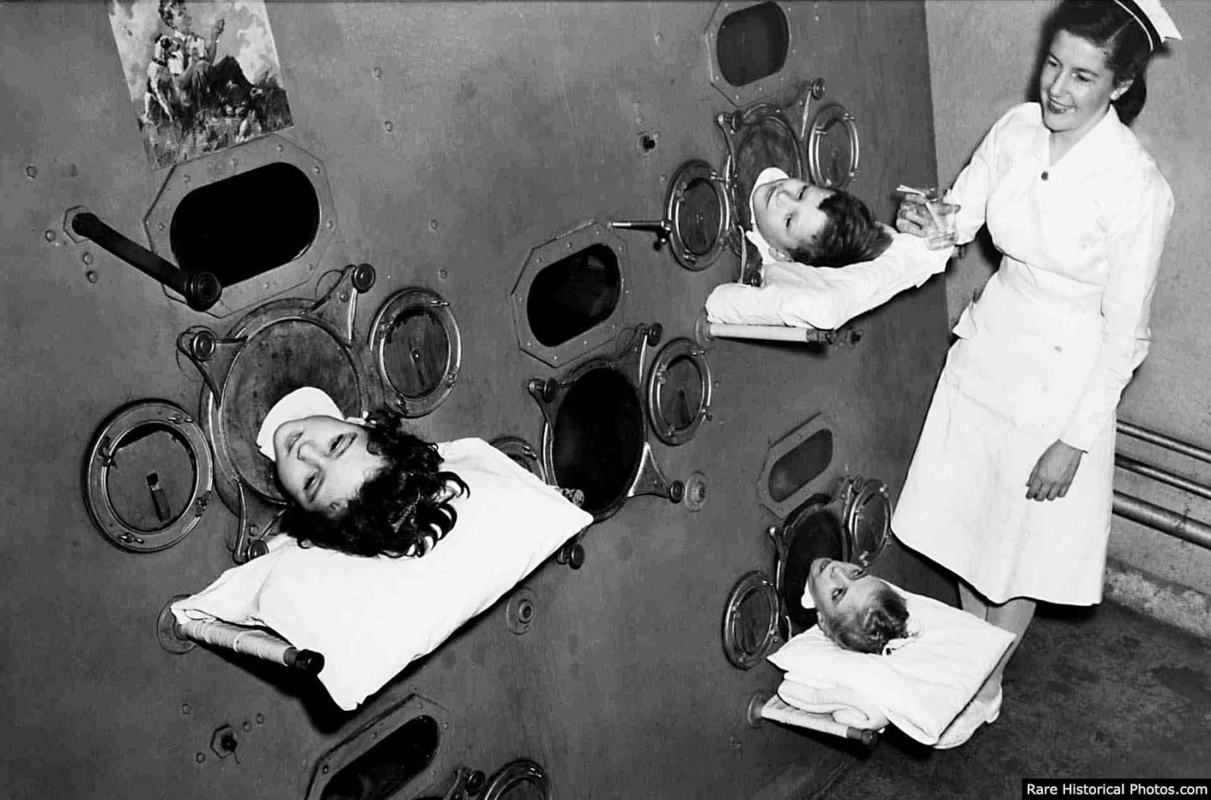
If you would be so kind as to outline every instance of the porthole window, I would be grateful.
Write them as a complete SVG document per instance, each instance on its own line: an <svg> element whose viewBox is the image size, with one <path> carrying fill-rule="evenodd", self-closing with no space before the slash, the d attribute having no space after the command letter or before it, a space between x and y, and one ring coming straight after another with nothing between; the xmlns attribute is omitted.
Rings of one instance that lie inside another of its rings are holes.
<svg viewBox="0 0 1211 800"><path fill-rule="evenodd" d="M764 2L729 14L720 23L716 40L716 57L722 77L733 87L741 87L779 72L785 64L789 49L790 38L788 21L781 7L775 2Z"/></svg>
<svg viewBox="0 0 1211 800"><path fill-rule="evenodd" d="M849 560L850 551L843 527L835 511L826 505L830 499L827 495L819 495L812 498L788 518L781 532L783 546L780 551L777 586L789 623L789 629L785 632L788 637L815 624L816 612L803 607L802 600L807 584L808 571L813 560L823 557L845 561Z"/></svg>
<svg viewBox="0 0 1211 800"><path fill-rule="evenodd" d="M406 416L415 417L430 413L442 403L454 386L461 364L461 336L449 304L435 292L422 288L409 288L396 293L381 308L371 326L370 338L372 353L390 401Z"/></svg>
<svg viewBox="0 0 1211 800"><path fill-rule="evenodd" d="M534 278L527 300L527 317L530 328L538 342L545 347L557 347L583 334L609 317L618 304L621 292L621 274L617 257L605 244L595 244L570 255L542 269Z"/></svg>
<svg viewBox="0 0 1211 800"><path fill-rule="evenodd" d="M860 142L855 118L840 103L829 103L820 109L813 121L805 144L811 181L824 188L843 189L857 176L860 158Z"/></svg>
<svg viewBox="0 0 1211 800"><path fill-rule="evenodd" d="M791 449L775 461L770 471L769 482L769 491L772 498L778 502L784 501L800 488L822 473L831 461L833 452L833 436L831 430L825 429L816 432Z"/></svg>
<svg viewBox="0 0 1211 800"><path fill-rule="evenodd" d="M679 337L664 347L654 361L647 381L647 397L651 425L658 438L668 445L680 445L692 439L709 411L712 384L710 369L704 352L696 348L691 340Z"/></svg>
<svg viewBox="0 0 1211 800"><path fill-rule="evenodd" d="M172 215L169 232L170 248L180 267L188 271L206 271L214 274L226 288L291 262L303 254L316 238L320 219L320 202L313 184L306 174L293 164L278 161L195 189L183 197Z"/></svg>
<svg viewBox="0 0 1211 800"><path fill-rule="evenodd" d="M853 551L853 560L865 566L872 564L885 547L889 539L892 510L889 494L885 484L877 480L865 480L859 477L853 480L849 491L850 497L845 510L845 523L851 539Z"/></svg>
<svg viewBox="0 0 1211 800"><path fill-rule="evenodd" d="M606 367L588 370L568 388L552 427L552 477L557 486L584 491L583 509L596 516L621 504L637 471L643 453L644 437L644 417L639 395L634 385L619 371Z"/></svg>
<svg viewBox="0 0 1211 800"><path fill-rule="evenodd" d="M775 587L761 571L753 571L743 576L732 590L725 606L722 633L724 653L731 664L739 669L749 669L761 662L777 640L777 623L779 615L779 602Z"/></svg>
<svg viewBox="0 0 1211 800"><path fill-rule="evenodd" d="M431 716L421 715L409 720L338 771L323 789L320 800L367 800L371 798L388 798L427 767L437 752L440 739L439 723Z"/></svg>
<svg viewBox="0 0 1211 800"><path fill-rule="evenodd" d="M213 481L213 471L209 448L199 425L177 405L157 400L145 400L121 408L98 429L88 449L84 466L84 497L90 516L102 534L120 548L134 552L154 552L176 544L196 526L209 502Z"/></svg>
<svg viewBox="0 0 1211 800"><path fill-rule="evenodd" d="M531 250L509 297L519 348L550 366L562 366L614 340L620 331L620 322L625 316L629 282L626 245L608 223L593 221L566 233Z"/></svg>

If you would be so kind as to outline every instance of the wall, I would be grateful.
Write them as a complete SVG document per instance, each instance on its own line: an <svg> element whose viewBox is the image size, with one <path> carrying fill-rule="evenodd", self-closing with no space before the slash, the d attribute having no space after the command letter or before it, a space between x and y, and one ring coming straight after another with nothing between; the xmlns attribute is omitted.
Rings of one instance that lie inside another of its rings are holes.
<svg viewBox="0 0 1211 800"><path fill-rule="evenodd" d="M7 453L0 490L0 704L7 727L0 779L9 798L138 796L300 798L317 758L371 717L415 692L446 708L451 719L438 760L445 776L460 764L488 770L527 754L547 767L559 797L716 797L781 796L820 785L849 761L848 751L818 737L744 721L750 696L776 687L779 673L767 664L741 673L722 657L718 628L727 593L742 573L773 566L765 529L776 520L758 504L755 484L767 447L816 412L832 414L839 445L834 469L883 479L898 493L944 350L944 295L938 280L864 317L860 345L832 350L720 342L709 354L717 383L713 417L691 443L654 450L669 477L707 472L711 492L701 513L651 497L636 498L586 538L587 564L578 573L549 562L525 583L538 599L538 622L524 638L507 631L499 604L350 715L342 715L314 685L244 659L200 649L180 657L161 650L152 631L157 614L171 596L201 589L232 563L224 543L235 520L217 501L185 541L158 554L130 554L109 544L91 524L81 500L80 460L96 426L124 402L156 396L196 409L202 381L175 349L176 335L194 324L225 325L169 299L157 284L94 246L69 240L61 227L66 208L85 204L112 226L143 242L142 222L165 177L147 166L103 2L0 3L0 241L4 244L0 451ZM358 332L364 335L373 311L394 291L416 284L436 289L452 304L463 336L462 373L449 400L415 426L431 440L514 434L539 442L543 420L524 383L556 373L518 348L507 299L530 249L589 219L652 218L663 206L667 177L690 157L724 161L714 115L732 107L710 84L703 34L717 8L709 3L268 3L295 124L281 135L324 162L339 228L316 273L366 261L378 269L379 283L359 301ZM859 120L864 165L855 190L890 220L894 184L925 180L934 170L923 4L915 2L793 3L795 53L787 68L806 81L821 75ZM701 273L686 272L642 233L629 240L631 299L625 323L661 322L667 338L687 336L710 288L734 274L729 257ZM949 588L905 555L890 553L884 571L911 588L943 595ZM220 760L209 750L212 733L223 723L237 727L240 757ZM660 132L656 150L640 150L640 131ZM289 294L314 298L322 282L318 277Z"/></svg>
<svg viewBox="0 0 1211 800"><path fill-rule="evenodd" d="M1211 375L1206 368L1206 308L1211 299L1211 279L1205 271L1205 255L1211 247L1211 232L1203 222L1211 204L1211 133L1199 113L1211 100L1211 89L1204 78L1211 74L1211 50L1204 46L1211 33L1211 4L1192 0L1169 0L1164 4L1184 38L1154 58L1148 73L1148 102L1133 128L1168 180L1176 197L1176 211L1167 242L1152 311L1153 341L1150 354L1127 389L1120 407L1120 419L1205 447L1211 445L1206 398L1211 392ZM954 179L992 122L1012 106L1027 99L1042 20L1054 5L1053 0L1009 0L995 3L949 0L926 2L939 179L945 185ZM1161 606L1191 602L1191 615L1174 608L1156 611L1211 635L1204 602L1184 594L1183 587L1211 593L1211 552L1115 516L1109 556L1127 568L1165 580L1139 591L1133 582L1113 573L1111 590L1123 589L1129 602ZM948 316L952 324L995 266L976 246L947 273ZM1211 507L1205 502L1119 469L1115 488L1205 521L1211 520ZM1121 436L1118 450L1209 484L1211 466L1166 453Z"/></svg>

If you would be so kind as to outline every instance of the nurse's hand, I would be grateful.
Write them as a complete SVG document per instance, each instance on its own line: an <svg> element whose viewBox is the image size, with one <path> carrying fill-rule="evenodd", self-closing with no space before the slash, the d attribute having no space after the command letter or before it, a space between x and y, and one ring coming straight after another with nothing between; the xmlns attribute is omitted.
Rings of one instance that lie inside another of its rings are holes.
<svg viewBox="0 0 1211 800"><path fill-rule="evenodd" d="M901 201L896 217L895 224L897 230L903 233L907 233L926 238L933 224L933 220L927 208L925 199L919 195L907 193Z"/></svg>
<svg viewBox="0 0 1211 800"><path fill-rule="evenodd" d="M1041 456L1032 471L1027 484L1026 498L1039 501L1048 501L1065 497L1080 464L1083 452L1057 439Z"/></svg>

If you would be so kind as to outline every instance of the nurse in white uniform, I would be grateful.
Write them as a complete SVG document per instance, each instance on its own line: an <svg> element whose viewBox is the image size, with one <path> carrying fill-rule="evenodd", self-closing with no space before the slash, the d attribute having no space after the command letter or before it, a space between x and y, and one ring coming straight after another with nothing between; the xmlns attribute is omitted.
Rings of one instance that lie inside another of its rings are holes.
<svg viewBox="0 0 1211 800"><path fill-rule="evenodd" d="M1181 38L1157 0L1065 0L1048 22L1038 101L1014 107L995 123L945 199L961 206L957 219L958 243L968 242L986 224L1003 260L979 297L961 316L892 522L899 540L957 574L963 608L1021 637L1033 617L1036 601L1087 606L1100 602L1111 511L1116 408L1122 391L1148 351L1150 305L1175 199L1164 177L1128 126L1144 105L1144 70L1154 49L1166 38ZM1014 645L939 746L961 745L979 725L996 719L1001 701L1001 674ZM906 199L896 222L901 231L923 233L929 222L920 205Z"/></svg>

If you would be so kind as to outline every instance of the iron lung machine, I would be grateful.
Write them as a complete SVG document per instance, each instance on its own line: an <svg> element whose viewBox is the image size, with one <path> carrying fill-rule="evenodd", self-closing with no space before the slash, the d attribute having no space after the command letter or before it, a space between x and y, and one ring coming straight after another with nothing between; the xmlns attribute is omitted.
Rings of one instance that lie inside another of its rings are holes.
<svg viewBox="0 0 1211 800"><path fill-rule="evenodd" d="M942 577L895 542L889 519L945 348L944 296L936 283L897 298L839 331L818 331L795 344L714 339L698 323L704 299L716 284L749 278L756 266L742 236L753 178L763 165L858 194L883 220L892 217L891 186L933 179L925 16L922 2L518 3L185 3L195 34L218 42L203 94L174 95L174 46L156 2L73 3L0 4L0 51L11 123L3 131L4 349L7 467L0 491L10 524L3 544L4 698L15 733L5 756L11 797L124 796L134 775L148 796L299 798L791 797L818 788L855 763L853 749L751 717L779 679L763 655L812 621L794 603L804 560L820 553L869 561L882 576L936 597L950 591ZM511 591L349 714L333 706L296 652L296 670L174 638L163 604L262 554L285 502L254 442L260 419L281 395L301 385L321 385L351 417L382 404L397 408L427 440L483 437L546 482L573 492L594 521Z"/></svg>

